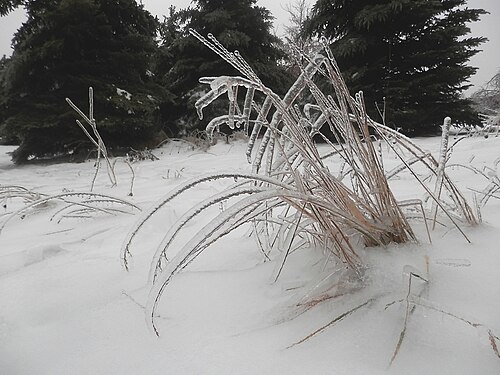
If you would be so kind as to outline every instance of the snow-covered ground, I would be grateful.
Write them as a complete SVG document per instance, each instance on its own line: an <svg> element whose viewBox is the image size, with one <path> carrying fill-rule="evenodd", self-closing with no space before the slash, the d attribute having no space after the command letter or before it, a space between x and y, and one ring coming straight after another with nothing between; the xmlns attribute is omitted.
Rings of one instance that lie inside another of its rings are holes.
<svg viewBox="0 0 500 375"><path fill-rule="evenodd" d="M476 227L462 226L471 244L453 227L434 229L430 245L422 220L413 221L420 243L358 250L366 265L362 285L358 282L349 283L348 270L327 268L321 249L298 250L290 256L278 281L272 279L278 261L265 262L255 242L245 230L232 234L214 245L173 280L161 300L157 320L160 337L154 335L145 319L144 308L149 290L147 275L152 255L164 234L176 219L201 196L223 190L224 182L201 185L184 199L162 210L142 230L133 245L131 270L127 273L121 265L120 246L138 215L96 216L90 219L49 220L58 208L49 206L23 218L9 219L0 235L0 375L111 374L374 374L500 374L500 359L494 345L500 346L500 200L492 198L482 211L483 223ZM124 163L117 162L118 187L110 188L104 169L98 176L95 191L126 199L145 209L182 181L206 172L224 170L250 171L245 159L243 142L218 144L206 152L191 150L181 143L169 144L154 152L161 160L135 163L134 197L127 196L131 172ZM89 190L94 170L93 163L13 166L7 154L14 147L0 146L0 185L19 185L44 194ZM456 145L450 162L492 167L499 156L500 138L467 138ZM403 173L390 181L399 199L422 198L423 192L409 173ZM469 198L472 190L487 186L485 179L461 167L447 170ZM438 156L439 138L417 139L418 144ZM20 202L9 199L1 210L0 224ZM398 163L393 154L387 153L384 161L387 171ZM334 280L340 273L347 282L336 286ZM307 337L336 318L340 318L318 333ZM390 365L403 330L404 334L397 354ZM427 283L410 273L429 279Z"/></svg>

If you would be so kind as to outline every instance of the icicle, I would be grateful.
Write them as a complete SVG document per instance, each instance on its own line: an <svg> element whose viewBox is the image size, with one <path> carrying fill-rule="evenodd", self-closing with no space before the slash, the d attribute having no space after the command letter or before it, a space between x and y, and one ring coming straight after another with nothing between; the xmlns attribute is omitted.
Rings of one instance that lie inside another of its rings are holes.
<svg viewBox="0 0 500 375"><path fill-rule="evenodd" d="M216 99L227 91L227 86L220 86L217 88L213 89L201 98L196 101L195 106L199 119L202 120L203 118L203 109L213 102Z"/></svg>
<svg viewBox="0 0 500 375"><path fill-rule="evenodd" d="M230 102L235 100L235 89L239 86L243 86L249 89L251 88L255 89L256 85L252 82L242 77L221 76L219 77L203 77L198 80L201 83L210 85L211 90L201 98L196 101L195 105L199 118L203 120L203 109L210 104L221 95L227 91Z"/></svg>

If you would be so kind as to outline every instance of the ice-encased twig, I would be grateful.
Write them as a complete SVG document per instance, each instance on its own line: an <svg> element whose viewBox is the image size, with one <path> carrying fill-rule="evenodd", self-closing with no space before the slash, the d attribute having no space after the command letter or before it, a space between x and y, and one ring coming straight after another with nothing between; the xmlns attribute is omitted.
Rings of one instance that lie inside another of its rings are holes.
<svg viewBox="0 0 500 375"><path fill-rule="evenodd" d="M222 125L225 124L229 124L231 120L230 116L228 115L221 115L223 116L214 117L209 123L206 128L206 132L210 140L211 139L213 138L213 132ZM242 121L244 120L242 116L234 116L234 114L232 120L234 125L234 120L238 121Z"/></svg>
<svg viewBox="0 0 500 375"><path fill-rule="evenodd" d="M130 247L133 240L141 228L152 216L169 202L191 188L205 182L223 179L247 179L250 181L256 181L260 183L270 184L272 186L288 189L291 186L270 177L251 173L229 172L221 172L216 174L206 174L189 180L181 184L172 190L156 202L149 210L144 212L135 224L129 231L123 243L121 251L121 257L125 268L128 269L128 262L127 258L130 253Z"/></svg>
<svg viewBox="0 0 500 375"><path fill-rule="evenodd" d="M228 91L228 85L222 85L220 86L214 90L213 89L206 94L195 102L195 106L199 119L202 120L203 118L203 109L211 103L221 95Z"/></svg>
<svg viewBox="0 0 500 375"><path fill-rule="evenodd" d="M250 186L246 187L241 187L222 192L212 196L195 205L185 212L170 229L163 238L152 260L150 268L150 284L154 283L158 274L161 270L161 258L166 259L166 251L176 237L180 230L199 214L209 207L231 198L247 194L252 194L264 191L263 187Z"/></svg>
<svg viewBox="0 0 500 375"><path fill-rule="evenodd" d="M255 88L251 87L249 87L245 96L244 106L243 111L244 133L246 135L248 135L249 128L249 124L252 107L252 104L255 92Z"/></svg>
<svg viewBox="0 0 500 375"><path fill-rule="evenodd" d="M195 102L195 108L200 119L203 119L203 109L227 91L230 102L234 96L231 90L238 86L242 86L248 89L252 88L254 89L258 87L255 83L245 78L237 76L221 76L219 77L203 77L198 80L201 83L210 85L210 91Z"/></svg>
<svg viewBox="0 0 500 375"><path fill-rule="evenodd" d="M434 194L438 200L440 199L442 190L446 163L448 156L448 150L449 132L451 124L451 117L446 117L443 122L442 129L441 143L440 152L436 174L436 181L434 190ZM435 222L437 217L438 207L435 201L433 201L432 210L432 221L433 219L432 229L436 228L435 227Z"/></svg>
<svg viewBox="0 0 500 375"><path fill-rule="evenodd" d="M307 85L307 81L311 79L319 68L319 65L325 61L325 57L318 53L304 69L292 86L290 88L282 100L278 100L274 97L272 97L274 106L276 107L276 111L273 115L268 130L278 128L279 124L282 120L283 117L294 102ZM263 141L254 161L254 170L259 170L261 165L262 159L269 143L269 139L272 135L271 132L266 133L266 142Z"/></svg>
<svg viewBox="0 0 500 375"><path fill-rule="evenodd" d="M254 124L251 135L249 139L246 154L248 162L250 163L253 149L257 138L262 128L265 123L267 124L267 117L270 110L272 106L272 101L271 97L267 96L264 101L260 110L257 118Z"/></svg>
<svg viewBox="0 0 500 375"><path fill-rule="evenodd" d="M94 209L96 211L106 212L106 209L102 209L96 206L92 206L87 203L75 201L70 201L66 198L75 197L89 197L94 199L94 200L88 203L97 202L106 202L128 206L139 211L142 211L139 207L132 203L118 198L103 194L88 192L68 192L44 197L34 201L9 215L6 219L0 226L0 234L9 221L28 210L37 206L42 205L52 200L59 201L72 205L73 204L82 206ZM99 198L99 200L95 200L94 198Z"/></svg>
<svg viewBox="0 0 500 375"><path fill-rule="evenodd" d="M93 88L89 86L89 116L85 115L68 97L66 101L74 111L79 114L92 129L94 136L93 138L90 134L79 120L75 120L79 126L84 132L89 139L97 147L96 169L91 186L91 191L93 190L94 184L99 170L101 153L104 158L105 158L108 176L112 185L115 186L117 182L113 168L109 159L106 147L97 129L97 125L95 119L94 120Z"/></svg>

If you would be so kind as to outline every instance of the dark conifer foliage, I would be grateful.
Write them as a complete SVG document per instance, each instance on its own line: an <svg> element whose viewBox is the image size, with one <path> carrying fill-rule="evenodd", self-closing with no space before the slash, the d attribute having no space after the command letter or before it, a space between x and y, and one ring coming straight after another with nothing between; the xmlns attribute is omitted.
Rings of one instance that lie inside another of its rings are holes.
<svg viewBox="0 0 500 375"><path fill-rule="evenodd" d="M3 86L2 82L4 82L6 78L6 74L7 66L10 60L11 59L4 55L0 59L0 103L2 102L4 93ZM5 115L1 110L0 113L0 124L4 121L5 117L4 115Z"/></svg>
<svg viewBox="0 0 500 375"><path fill-rule="evenodd" d="M26 0L3 0L1 1L0 2L0 16L2 16L6 15L11 11L23 4L26 3Z"/></svg>
<svg viewBox="0 0 500 375"><path fill-rule="evenodd" d="M313 13L307 24L307 32L311 35L323 36L329 39L335 56L352 93L363 90L368 111L374 119L381 120L385 108L385 120L388 125L401 128L409 134L427 134L436 131L445 116L450 116L458 123L478 123L478 118L471 106L470 100L464 99L462 94L469 86L466 81L477 69L467 65L469 59L479 51L477 47L487 39L468 37L470 30L467 24L478 20L485 11L481 9L468 9L464 0L317 0L313 8Z"/></svg>
<svg viewBox="0 0 500 375"><path fill-rule="evenodd" d="M256 0L196 0L191 7L177 11L173 9L164 23L162 36L164 41L161 54L163 62L159 62L157 74L162 77L167 86L177 97L177 105L165 109L182 132L188 132L194 128L204 129L206 123L198 120L193 104L207 88L197 82L203 76L234 75L238 73L230 66L188 33L191 28L206 36L210 33L231 51L238 50L255 70L266 84L278 92L283 92L291 81L291 77L286 72L284 67L278 64L284 56L279 39L272 34L272 14L266 9L256 5ZM211 118L217 110L217 105L209 109L206 118ZM224 107L223 112L228 109Z"/></svg>
<svg viewBox="0 0 500 375"><path fill-rule="evenodd" d="M40 0L24 2L29 18L16 33L13 41L14 53L3 70L1 85L2 91L0 107L3 114L0 134L9 139L15 138L21 143L14 155L14 161L22 162L32 157L40 157L85 150L90 146L85 136L75 123L75 116L65 102L64 98L69 97L83 109L88 105L88 87L93 85L95 94L95 114L101 134L109 147L138 147L151 141L159 128L158 104L168 99L169 92L156 83L150 70L150 60L157 47L155 43L157 20L133 0Z"/></svg>

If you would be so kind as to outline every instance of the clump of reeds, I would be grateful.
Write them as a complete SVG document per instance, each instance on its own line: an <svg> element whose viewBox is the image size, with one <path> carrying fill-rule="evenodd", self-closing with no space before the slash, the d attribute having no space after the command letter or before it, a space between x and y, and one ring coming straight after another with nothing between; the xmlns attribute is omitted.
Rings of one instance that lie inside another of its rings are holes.
<svg viewBox="0 0 500 375"><path fill-rule="evenodd" d="M228 96L228 113L210 120L206 130L209 136L222 125L242 129L249 135L247 157L252 166L252 173L223 172L199 177L182 184L170 192L143 215L126 237L122 250L122 259L127 269L133 240L146 222L165 206L200 184L220 179L237 180L232 186L190 208L166 234L153 257L150 273L152 286L147 312L154 330L158 334L154 320L155 310L165 288L176 274L184 268L212 244L242 225L252 225L264 258L269 259L273 250L280 249L281 257L276 277L280 275L289 254L296 248L310 246L320 247L339 262L356 270L362 263L355 248L360 244L369 247L416 241L415 235L390 188L374 138L381 139L411 152L413 156L435 173L439 163L402 135L370 119L366 112L362 92L352 97L343 80L337 65L329 49L308 58L299 76L282 99L264 84L237 51L229 52L211 35L206 38L191 30L192 34L240 72L243 76L201 77L200 82L210 85L210 91L196 102L196 108L201 119L205 107L222 95ZM225 208L180 247L175 256L170 258L168 251L181 232L201 213L208 214L208 208L227 201ZM470 222L474 222L474 217L459 193L453 198L458 212ZM342 172L337 175L329 170L324 160L335 156L343 165ZM313 77L318 77L330 83L335 95L325 95L315 83ZM443 171L439 183L453 195L459 192ZM314 137L321 137L331 149L325 153L317 148ZM299 98L306 92L315 102L299 107ZM446 211L433 192L425 188L439 207ZM409 162L399 153L403 166L409 168ZM238 93L245 91L244 100L239 100ZM333 139L325 135L325 128L333 135ZM256 103L256 97L263 97L262 102Z"/></svg>

